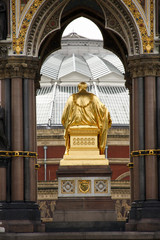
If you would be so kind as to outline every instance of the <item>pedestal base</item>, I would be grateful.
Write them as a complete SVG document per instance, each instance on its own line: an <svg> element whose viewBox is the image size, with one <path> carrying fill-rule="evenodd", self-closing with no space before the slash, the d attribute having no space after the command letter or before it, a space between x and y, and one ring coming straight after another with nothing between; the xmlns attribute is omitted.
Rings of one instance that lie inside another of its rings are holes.
<svg viewBox="0 0 160 240"><path fill-rule="evenodd" d="M160 231L160 201L149 200L147 201L141 201L133 202L131 208L129 216L128 222L126 225L126 231L134 231L149 232Z"/></svg>
<svg viewBox="0 0 160 240"><path fill-rule="evenodd" d="M85 222L93 222L112 221L116 221L116 215L113 200L109 197L92 197L88 198L59 198L56 204L55 213L54 211L53 221L56 222Z"/></svg>
<svg viewBox="0 0 160 240"><path fill-rule="evenodd" d="M116 221L116 215L114 202L111 198L111 185L110 181L111 171L109 164L105 166L60 166L60 167L57 173L58 179L58 199L56 203L55 211L53 217L54 222L83 222L112 221Z"/></svg>
<svg viewBox="0 0 160 240"><path fill-rule="evenodd" d="M41 223L40 216L40 212L37 204L33 202L26 202L28 203L20 202L10 202L12 203L1 202L0 205L0 222L2 222L2 226L5 228L5 232L44 232L45 230L45 225Z"/></svg>

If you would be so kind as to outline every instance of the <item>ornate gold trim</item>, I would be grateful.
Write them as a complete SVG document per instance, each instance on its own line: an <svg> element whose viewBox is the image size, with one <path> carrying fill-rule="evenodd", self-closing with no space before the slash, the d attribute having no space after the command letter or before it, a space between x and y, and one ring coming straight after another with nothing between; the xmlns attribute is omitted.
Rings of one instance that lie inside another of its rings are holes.
<svg viewBox="0 0 160 240"><path fill-rule="evenodd" d="M78 180L78 191L79 189L78 193L85 193L83 194L87 193L90 193L91 187L91 180Z"/></svg>
<svg viewBox="0 0 160 240"><path fill-rule="evenodd" d="M18 36L17 38L17 33L16 28L17 30L16 17L16 0L12 0L12 28L13 46L13 50L16 54L20 54L23 50L24 46L24 42L27 30L31 20L34 14L37 10L43 1L46 1L44 0L34 0L34 1L28 10L25 16L23 21L19 32Z"/></svg>
<svg viewBox="0 0 160 240"><path fill-rule="evenodd" d="M131 157L147 156L153 156L160 155L160 149L150 149L146 150L140 150L132 151L130 155L131 155Z"/></svg>
<svg viewBox="0 0 160 240"><path fill-rule="evenodd" d="M133 169L134 165L134 163L132 162L128 163L127 166L131 169Z"/></svg>
<svg viewBox="0 0 160 240"><path fill-rule="evenodd" d="M3 157L20 157L33 158L37 158L37 154L38 155L36 152L22 151L0 151L0 156Z"/></svg>
<svg viewBox="0 0 160 240"><path fill-rule="evenodd" d="M150 34L149 36L146 28L144 24L144 21L141 14L137 8L135 4L132 0L124 0L122 1L126 4L133 15L138 26L140 31L142 40L143 48L143 52L145 53L149 53L153 52L154 44L154 5L153 0L150 0Z"/></svg>

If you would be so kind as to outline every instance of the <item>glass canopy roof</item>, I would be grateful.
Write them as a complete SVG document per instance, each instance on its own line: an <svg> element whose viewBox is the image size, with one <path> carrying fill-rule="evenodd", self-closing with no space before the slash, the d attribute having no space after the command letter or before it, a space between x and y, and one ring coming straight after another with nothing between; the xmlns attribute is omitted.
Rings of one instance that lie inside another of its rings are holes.
<svg viewBox="0 0 160 240"><path fill-rule="evenodd" d="M124 74L123 76L124 70L123 65L117 56L110 52L103 49L103 42L99 40L90 40L80 36L75 38L68 36L62 39L62 49L51 55L44 63L41 69L41 87L37 92L37 125L50 126L61 125L61 117L66 101L71 94L77 92L77 86L79 82L84 81L88 83L88 91L98 96L100 99L106 106L110 112L112 120L112 124L121 125L129 125L129 95L128 91L125 87Z"/></svg>
<svg viewBox="0 0 160 240"><path fill-rule="evenodd" d="M64 107L67 100L69 96L73 93L77 92L78 90L76 86L66 86L54 84L54 86L50 87L42 87L37 93L37 125L61 125L61 118ZM98 86L94 85L89 86L88 91L93 93L97 95L100 99L107 107L111 115L112 120L112 124L120 125L129 124L129 99L128 90L123 86Z"/></svg>

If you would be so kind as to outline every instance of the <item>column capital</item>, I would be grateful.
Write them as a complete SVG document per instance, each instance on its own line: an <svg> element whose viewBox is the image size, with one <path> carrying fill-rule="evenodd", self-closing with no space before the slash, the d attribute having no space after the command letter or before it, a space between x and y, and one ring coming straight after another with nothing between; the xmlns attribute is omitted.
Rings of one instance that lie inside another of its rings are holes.
<svg viewBox="0 0 160 240"><path fill-rule="evenodd" d="M147 56L141 55L143 56L139 56L129 57L128 60L128 69L132 78L142 77L151 76L159 76L160 72L160 56L158 55Z"/></svg>
<svg viewBox="0 0 160 240"><path fill-rule="evenodd" d="M18 78L16 77L32 79L35 81L35 84L38 88L39 84L40 77L39 70L39 62L38 58L28 57L10 57L2 59L1 58L0 67L0 79L13 78Z"/></svg>

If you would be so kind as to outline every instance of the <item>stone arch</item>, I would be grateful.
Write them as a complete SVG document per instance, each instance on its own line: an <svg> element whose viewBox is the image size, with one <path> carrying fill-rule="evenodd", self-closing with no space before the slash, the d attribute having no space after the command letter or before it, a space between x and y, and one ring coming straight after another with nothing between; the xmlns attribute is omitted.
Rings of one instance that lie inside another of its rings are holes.
<svg viewBox="0 0 160 240"><path fill-rule="evenodd" d="M83 16L88 18L94 22L99 28L102 33L104 41L104 48L108 49L112 51L118 55L124 64L125 68L127 68L127 56L137 55L142 53L142 44L138 30L134 19L131 15L129 11L123 3L118 1L113 0L109 1L108 0L102 1L103 0L91 1L79 1L71 0L61 1L60 3L50 0L44 3L39 10L36 15L33 19L30 27L27 33L25 48L25 53L29 56L39 56L42 64L45 58L52 52L60 48L62 34L66 26L73 20L78 17Z"/></svg>
<svg viewBox="0 0 160 240"><path fill-rule="evenodd" d="M120 180L118 181L122 180L127 177L130 177L130 171L126 172L117 177L116 180Z"/></svg>

